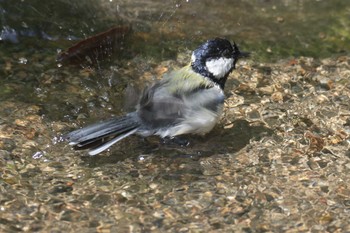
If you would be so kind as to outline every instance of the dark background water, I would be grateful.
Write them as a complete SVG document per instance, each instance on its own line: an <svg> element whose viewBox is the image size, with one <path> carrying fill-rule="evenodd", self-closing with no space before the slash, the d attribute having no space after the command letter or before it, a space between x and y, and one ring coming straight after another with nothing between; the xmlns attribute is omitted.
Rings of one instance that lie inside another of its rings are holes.
<svg viewBox="0 0 350 233"><path fill-rule="evenodd" d="M39 43L42 49L50 47L46 40L58 42L53 46L57 49L64 49L69 43L63 42L84 38L106 30L113 26L125 23L131 25L136 33L145 33L147 39L140 44L137 50L146 55L161 58L173 54L183 47L190 46L208 38L220 36L234 40L245 48L256 53L256 57L268 60L285 57L300 56L324 57L349 51L350 38L349 33L349 4L343 0L328 1L308 0L300 1L279 0L231 1L154 1L92 1L74 2L62 0L44 4L40 1L4 0L0 2L1 12L2 47L12 46L11 42L17 47L25 46L32 47ZM25 42L31 37L33 41Z"/></svg>

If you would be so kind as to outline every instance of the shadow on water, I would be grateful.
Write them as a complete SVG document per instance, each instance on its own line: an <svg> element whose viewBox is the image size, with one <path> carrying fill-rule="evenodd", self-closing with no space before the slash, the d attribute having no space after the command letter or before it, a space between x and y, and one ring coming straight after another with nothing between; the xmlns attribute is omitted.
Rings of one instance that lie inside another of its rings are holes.
<svg viewBox="0 0 350 233"><path fill-rule="evenodd" d="M202 137L194 135L183 137L191 143L187 146L182 146L171 144L166 144L159 142L161 141L158 137L142 138L136 136L128 138L113 147L107 156L103 154L91 157L87 156L83 156L82 159L87 166L94 167L102 166L105 164L111 164L120 162L128 158L139 160L150 156L154 157L158 160L167 159L171 164L175 160L190 160L197 161L202 158L208 157L219 154L234 154L246 146L253 140L259 140L263 137L273 135L273 130L263 125L251 125L247 120L234 120L232 128L224 129L218 127L208 134Z"/></svg>

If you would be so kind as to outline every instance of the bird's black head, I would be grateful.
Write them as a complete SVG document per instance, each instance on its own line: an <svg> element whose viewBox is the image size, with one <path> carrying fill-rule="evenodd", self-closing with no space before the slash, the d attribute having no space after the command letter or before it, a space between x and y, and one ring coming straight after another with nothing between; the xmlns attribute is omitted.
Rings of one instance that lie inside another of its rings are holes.
<svg viewBox="0 0 350 233"><path fill-rule="evenodd" d="M220 38L215 38L208 41L201 45L192 53L191 62L192 69L196 72L206 77L219 84L222 89L223 89L227 78L229 74L235 67L236 62L239 58L244 57L248 55L247 53L240 52L236 44L235 43L231 44L228 40Z"/></svg>

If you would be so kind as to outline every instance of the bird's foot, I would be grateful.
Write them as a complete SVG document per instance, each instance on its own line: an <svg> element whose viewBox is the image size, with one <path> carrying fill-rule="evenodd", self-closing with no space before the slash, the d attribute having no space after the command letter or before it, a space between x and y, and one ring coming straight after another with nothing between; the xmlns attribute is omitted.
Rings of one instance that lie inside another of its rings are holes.
<svg viewBox="0 0 350 233"><path fill-rule="evenodd" d="M174 145L180 146L182 147L189 146L190 144L189 140L185 139L186 138L176 137L166 137L161 139L163 144Z"/></svg>

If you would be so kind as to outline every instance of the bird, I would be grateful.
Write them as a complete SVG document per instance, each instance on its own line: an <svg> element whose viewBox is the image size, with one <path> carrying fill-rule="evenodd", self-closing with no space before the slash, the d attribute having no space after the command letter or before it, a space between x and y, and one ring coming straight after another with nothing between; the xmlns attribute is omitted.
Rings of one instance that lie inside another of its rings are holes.
<svg viewBox="0 0 350 233"><path fill-rule="evenodd" d="M150 86L144 89L139 99L134 112L90 125L73 131L63 136L63 139L67 141L75 150L83 150L88 149L88 154L92 156L96 155L106 150L119 141L133 134L139 135L145 137L153 135L157 135L165 139L173 139L185 134L194 134L203 135L211 131L219 120L223 110L223 106L225 98L224 91L225 84L229 75L235 68L237 61L241 58L249 57L249 53L240 51L236 43L224 38L214 38L206 41L195 49L192 53L190 63L183 67L165 74L162 79Z"/></svg>

